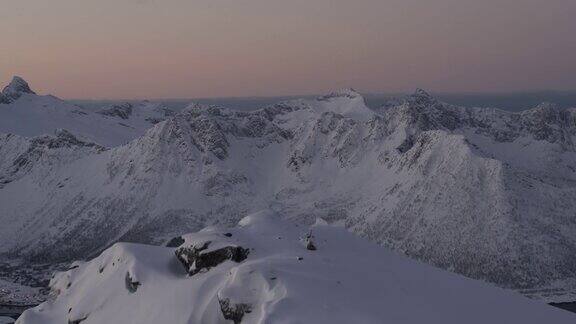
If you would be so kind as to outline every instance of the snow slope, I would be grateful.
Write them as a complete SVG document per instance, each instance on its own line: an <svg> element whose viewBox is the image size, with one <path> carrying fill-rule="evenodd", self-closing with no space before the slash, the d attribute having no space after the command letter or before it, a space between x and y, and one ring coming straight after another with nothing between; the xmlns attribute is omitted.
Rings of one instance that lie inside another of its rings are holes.
<svg viewBox="0 0 576 324"><path fill-rule="evenodd" d="M248 113L214 106L191 105L180 113L156 124L142 136L122 146L104 150L78 138L65 140L66 145L40 145L32 143L47 140L17 137L5 138L0 146L0 173L5 181L0 194L0 242L1 258L22 258L30 262L63 262L95 255L119 240L159 244L172 237L210 225L233 225L245 215L267 208L300 224L312 224L316 216L344 226L366 238L428 263L508 288L519 289L528 296L556 302L576 300L576 186L576 112L545 104L519 114L486 108L464 108L441 103L421 90L376 112L368 110L361 95L348 88L316 99L284 102ZM131 109L121 106L107 111L118 118L128 117ZM29 154L23 147L38 147L42 153ZM33 167L15 167L23 160ZM51 141L64 141L53 136Z"/></svg>
<svg viewBox="0 0 576 324"><path fill-rule="evenodd" d="M137 105L123 104L131 111L124 117L114 113L120 105L105 107L97 113L92 112L81 107L67 102L50 95L38 95L30 89L26 81L19 77L14 77L11 83L5 87L0 98L0 132L14 134L28 137L53 134L56 129L65 129L83 140L90 141L109 147L121 145L141 135L154 124L173 114L171 111L158 104L153 104L149 102L143 102Z"/></svg>
<svg viewBox="0 0 576 324"><path fill-rule="evenodd" d="M210 227L197 233L185 235L171 242L180 247L162 247L118 242L90 262L74 264L70 270L55 275L51 282L52 299L24 313L18 320L18 324L83 323L205 323L425 323L574 323L575 315L474 280L464 278L399 256L355 236L340 228L318 223L310 227L296 226L281 220L270 212L261 212L242 219L236 229ZM175 256L205 246L191 259L183 258L201 271L190 274L188 264ZM247 249L242 261L222 251Z"/></svg>

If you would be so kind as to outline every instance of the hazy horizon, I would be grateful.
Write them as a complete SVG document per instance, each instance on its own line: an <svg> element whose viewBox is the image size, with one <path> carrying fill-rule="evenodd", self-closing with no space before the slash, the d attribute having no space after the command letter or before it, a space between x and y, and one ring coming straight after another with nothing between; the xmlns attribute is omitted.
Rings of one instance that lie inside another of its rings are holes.
<svg viewBox="0 0 576 324"><path fill-rule="evenodd" d="M257 0L245 2L220 0L210 1L107 0L86 2L59 0L41 2L30 0L6 0L0 13L0 28L5 31L0 47L0 82L6 83L13 74L24 76L39 93L51 93L63 98L110 99L242 97L268 97L316 94L343 87L353 87L364 93L406 93L420 87L436 93L497 93L576 90L576 43L573 33L576 28L576 0L524 0L520 5L514 0L461 1L451 0L424 1L420 0L365 0L357 1L331 0L276 2Z"/></svg>

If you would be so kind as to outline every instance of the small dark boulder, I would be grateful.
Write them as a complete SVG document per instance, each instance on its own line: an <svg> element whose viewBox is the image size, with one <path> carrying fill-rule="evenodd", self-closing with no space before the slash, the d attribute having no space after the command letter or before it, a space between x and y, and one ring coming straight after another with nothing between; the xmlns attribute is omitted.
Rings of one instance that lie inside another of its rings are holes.
<svg viewBox="0 0 576 324"><path fill-rule="evenodd" d="M313 251L317 250L316 246L315 246L311 240L310 239L307 243L307 247L306 245L307 250Z"/></svg>
<svg viewBox="0 0 576 324"><path fill-rule="evenodd" d="M229 299L225 298L221 299L219 298L219 302L221 311L223 315L226 320L230 320L234 322L234 324L240 324L244 315L252 312L252 306L244 303L232 304Z"/></svg>
<svg viewBox="0 0 576 324"><path fill-rule="evenodd" d="M175 252L177 258L183 265L190 276L194 275L200 272L207 271L211 268L216 266L228 260L238 263L243 261L248 257L249 249L246 249L239 246L229 246L208 252L204 252L212 242L208 241L203 244L199 247L194 246L178 248Z"/></svg>
<svg viewBox="0 0 576 324"><path fill-rule="evenodd" d="M140 285L141 285L141 283L132 279L129 272L127 272L125 278L125 285L127 290L131 293L135 293Z"/></svg>
<svg viewBox="0 0 576 324"><path fill-rule="evenodd" d="M309 232L306 237L305 242L306 240L306 249L312 251L318 250L317 249L313 242L313 236L311 232Z"/></svg>

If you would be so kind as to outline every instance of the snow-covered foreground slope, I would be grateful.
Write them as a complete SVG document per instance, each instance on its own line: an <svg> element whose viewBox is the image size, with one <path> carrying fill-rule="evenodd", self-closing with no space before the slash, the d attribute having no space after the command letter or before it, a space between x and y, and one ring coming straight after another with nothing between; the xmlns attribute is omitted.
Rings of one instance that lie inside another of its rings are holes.
<svg viewBox="0 0 576 324"><path fill-rule="evenodd" d="M192 104L181 113L156 124L142 136L122 146L106 149L63 131L55 135L29 138L13 135L0 138L0 223L0 257L7 259L23 259L27 262L62 262L94 256L118 240L159 244L172 237L211 225L233 225L245 215L267 208L300 224L311 224L316 217L347 226L350 230L390 248L434 265L550 301L576 301L576 150L576 112L546 104L518 114L492 109L470 109L440 103L422 90L379 111L368 110L361 95L352 90L343 90L312 100L295 100L248 112ZM127 116L127 107L108 107L104 115Z"/></svg>
<svg viewBox="0 0 576 324"><path fill-rule="evenodd" d="M64 129L85 140L94 142L104 146L111 147L121 145L141 135L154 124L174 114L174 113L158 104L145 102L135 105L129 104L113 105L96 112L92 112L81 107L67 102L50 95L37 95L22 78L14 77L11 83L5 87L0 96L0 133L13 134L28 137L53 134L57 129Z"/></svg>
<svg viewBox="0 0 576 324"><path fill-rule="evenodd" d="M296 226L281 220L269 212L261 212L242 219L236 229L210 228L177 238L171 242L173 247L161 247L127 243L117 243L89 262L75 263L70 270L55 275L51 282L52 299L24 313L16 323L22 324L79 323L174 323L331 323L482 323L574 323L575 315L525 298L519 295L425 265L395 254L355 236L341 228L320 224L312 226Z"/></svg>

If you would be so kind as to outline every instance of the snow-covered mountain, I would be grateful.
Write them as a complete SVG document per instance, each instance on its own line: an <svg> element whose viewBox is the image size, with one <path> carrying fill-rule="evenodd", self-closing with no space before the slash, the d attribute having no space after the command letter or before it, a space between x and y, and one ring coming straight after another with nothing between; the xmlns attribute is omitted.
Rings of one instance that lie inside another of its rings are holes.
<svg viewBox="0 0 576 324"><path fill-rule="evenodd" d="M361 95L349 88L312 100L292 100L249 112L192 104L182 112L154 125L142 136L122 146L107 149L66 132L35 138L4 136L0 145L0 173L3 184L0 193L0 238L0 254L6 259L24 258L30 262L58 262L91 257L118 241L161 244L169 238L210 225L232 225L247 214L267 208L300 224L311 224L319 216L331 223L342 224L354 232L397 251L450 270L550 301L576 300L576 168L576 110L563 110L547 103L519 114L486 108L463 108L439 102L422 90L377 112L367 108ZM104 116L128 120L133 108L112 107L103 111ZM10 106L26 99L24 95Z"/></svg>
<svg viewBox="0 0 576 324"><path fill-rule="evenodd" d="M444 323L557 323L574 323L575 315L522 297L514 293L440 270L395 254L355 236L341 228L318 223L312 226L296 226L281 220L269 212L261 212L242 219L237 228L208 228L196 233L176 237L165 247L125 243L117 243L89 262L75 262L68 271L57 273L51 281L51 298L46 302L25 312L18 320L17 324L98 323L202 323L206 324L229 323Z"/></svg>
<svg viewBox="0 0 576 324"><path fill-rule="evenodd" d="M3 90L0 96L0 133L8 133L28 137L52 134L58 129L64 129L78 137L108 147L118 146L138 137L154 124L172 115L172 111L159 104L154 104L146 101L135 105L129 103L105 107L95 113L79 106L74 105L50 95L37 95L22 78L16 76Z"/></svg>

